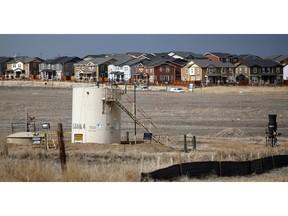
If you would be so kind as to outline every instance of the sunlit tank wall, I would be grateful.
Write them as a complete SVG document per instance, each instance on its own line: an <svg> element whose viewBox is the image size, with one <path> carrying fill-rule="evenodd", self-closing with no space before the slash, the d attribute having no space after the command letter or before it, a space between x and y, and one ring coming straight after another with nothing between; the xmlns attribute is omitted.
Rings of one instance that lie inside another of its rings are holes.
<svg viewBox="0 0 288 216"><path fill-rule="evenodd" d="M121 110L116 103L112 102L107 102L105 106L105 110L103 115L103 101L102 99L105 95L105 88L91 87L82 87L73 89L72 110L72 143L97 143L101 144L120 143L121 141ZM113 89L118 100L120 100L120 91L117 89Z"/></svg>

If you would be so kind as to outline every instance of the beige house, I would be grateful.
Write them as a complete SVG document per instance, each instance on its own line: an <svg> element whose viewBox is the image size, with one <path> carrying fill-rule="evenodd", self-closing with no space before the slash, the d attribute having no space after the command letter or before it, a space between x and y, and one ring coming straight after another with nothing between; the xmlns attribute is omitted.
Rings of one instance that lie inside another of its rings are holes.
<svg viewBox="0 0 288 216"><path fill-rule="evenodd" d="M74 71L75 81L97 81L101 79L102 78L107 78L108 76L108 65L109 65L117 60L113 58L102 57L104 58L91 58L87 60L79 61L80 62L74 64Z"/></svg>
<svg viewBox="0 0 288 216"><path fill-rule="evenodd" d="M225 83L235 81L234 70L235 66L232 64L228 62L215 61L204 59L196 59L191 61L181 69L181 80L184 81L189 81L207 83L212 84Z"/></svg>

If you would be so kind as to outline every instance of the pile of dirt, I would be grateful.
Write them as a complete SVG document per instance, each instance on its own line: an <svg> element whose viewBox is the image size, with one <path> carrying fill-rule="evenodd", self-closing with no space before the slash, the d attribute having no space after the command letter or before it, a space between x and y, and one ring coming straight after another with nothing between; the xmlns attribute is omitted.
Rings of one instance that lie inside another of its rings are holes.
<svg viewBox="0 0 288 216"><path fill-rule="evenodd" d="M244 131L237 128L227 128L221 131L216 134L216 137L243 137L247 136L247 133Z"/></svg>

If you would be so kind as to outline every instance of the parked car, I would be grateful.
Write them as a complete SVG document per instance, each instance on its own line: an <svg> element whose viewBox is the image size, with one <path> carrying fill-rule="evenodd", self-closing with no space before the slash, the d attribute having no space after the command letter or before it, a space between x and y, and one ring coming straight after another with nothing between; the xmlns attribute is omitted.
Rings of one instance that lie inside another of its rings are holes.
<svg viewBox="0 0 288 216"><path fill-rule="evenodd" d="M183 88L179 87L177 88L171 88L170 91L173 92L185 92Z"/></svg>
<svg viewBox="0 0 288 216"><path fill-rule="evenodd" d="M150 90L148 86L141 86L141 90L143 91L147 91Z"/></svg>

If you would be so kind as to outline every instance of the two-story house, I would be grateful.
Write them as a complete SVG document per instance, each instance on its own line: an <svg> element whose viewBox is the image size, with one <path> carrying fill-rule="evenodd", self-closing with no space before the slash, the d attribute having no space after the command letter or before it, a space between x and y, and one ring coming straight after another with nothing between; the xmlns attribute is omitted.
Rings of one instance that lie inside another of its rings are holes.
<svg viewBox="0 0 288 216"><path fill-rule="evenodd" d="M186 66L182 68L181 73L181 80L184 81L195 81L210 84L216 84L229 82L233 82L235 79L234 70L235 66L229 62L215 61L213 61L209 59L195 59L191 61L186 65Z"/></svg>
<svg viewBox="0 0 288 216"><path fill-rule="evenodd" d="M137 80L141 83L147 84L150 83L163 84L161 83L169 84L173 83L173 81L182 79L181 78L181 71L182 63L176 61L179 59L169 58L167 56L167 58L162 55L157 55L149 59L148 59L144 61L137 65L136 69L136 73L134 75L134 79Z"/></svg>
<svg viewBox="0 0 288 216"><path fill-rule="evenodd" d="M40 64L39 67L40 75L40 79L43 80L55 80L57 79L56 72L56 63L60 60L68 57L66 56L62 56L60 57L56 57L52 59L48 59Z"/></svg>
<svg viewBox="0 0 288 216"><path fill-rule="evenodd" d="M78 81L101 81L106 78L108 77L108 65L109 65L116 61L116 59L107 57L103 57L99 58L87 58L74 64L74 72L75 80Z"/></svg>
<svg viewBox="0 0 288 216"><path fill-rule="evenodd" d="M131 61L136 58L129 55L126 53L121 53L119 54L112 54L108 56L111 57L112 57L118 61L113 62L112 64L108 65L108 77L110 81L119 82L119 81L124 82L129 82L129 81L131 77L131 69L129 63Z"/></svg>
<svg viewBox="0 0 288 216"><path fill-rule="evenodd" d="M239 63L235 64L236 68L235 70L236 80L244 79L248 79L249 80L249 84L279 84L283 82L283 67L284 66L279 63L269 59L262 59L258 60L243 60Z"/></svg>
<svg viewBox="0 0 288 216"><path fill-rule="evenodd" d="M283 68L283 80L288 80L288 55L274 55L272 56L268 56L267 59L270 59L279 63L282 64Z"/></svg>
<svg viewBox="0 0 288 216"><path fill-rule="evenodd" d="M7 69L7 63L12 60L13 60L13 58L5 57L0 57L0 77L4 78L5 76L5 72Z"/></svg>
<svg viewBox="0 0 288 216"><path fill-rule="evenodd" d="M34 79L38 79L39 77L39 65L44 61L40 58L36 57L21 57L19 56L14 59L8 62L7 65L7 69L5 75L7 78L12 79L16 78L17 79L29 79L27 78Z"/></svg>

